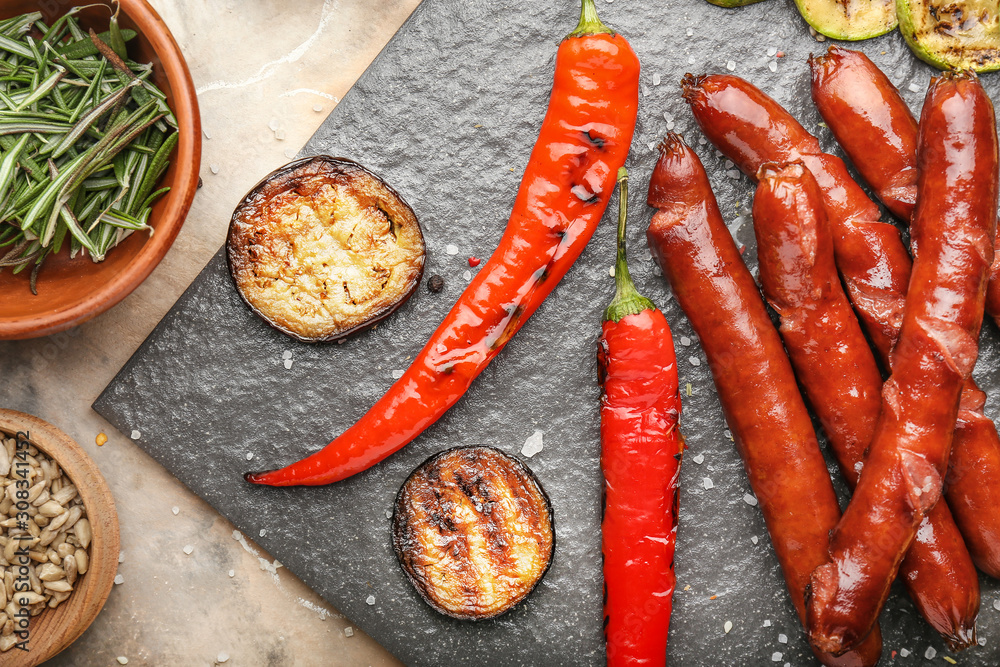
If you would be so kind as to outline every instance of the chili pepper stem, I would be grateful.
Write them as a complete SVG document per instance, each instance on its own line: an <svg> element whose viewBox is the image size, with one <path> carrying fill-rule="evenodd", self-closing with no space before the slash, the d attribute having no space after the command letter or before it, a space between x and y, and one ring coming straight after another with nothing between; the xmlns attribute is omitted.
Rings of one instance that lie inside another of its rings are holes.
<svg viewBox="0 0 1000 667"><path fill-rule="evenodd" d="M619 185L619 215L617 233L617 251L615 271L616 295L604 313L604 320L617 322L629 315L636 314L648 309L655 309L654 304L648 299L640 295L636 289L628 268L626 255L625 234L627 215L628 183L628 172L623 166L618 172L617 181Z"/></svg>
<svg viewBox="0 0 1000 667"><path fill-rule="evenodd" d="M580 20L577 27L573 31L567 35L567 38L598 34L603 33L613 35L617 33L605 25L598 16L594 0L582 0L581 5L581 13Z"/></svg>

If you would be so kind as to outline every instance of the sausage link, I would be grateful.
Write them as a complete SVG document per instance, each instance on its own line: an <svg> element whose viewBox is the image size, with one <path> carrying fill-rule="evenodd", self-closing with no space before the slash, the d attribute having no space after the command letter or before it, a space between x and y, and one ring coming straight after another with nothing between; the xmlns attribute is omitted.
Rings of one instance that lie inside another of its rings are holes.
<svg viewBox="0 0 1000 667"><path fill-rule="evenodd" d="M879 351L885 355L892 349L898 331L909 273L909 258L894 225L880 222L878 208L850 176L842 160L822 152L816 139L776 102L744 79L729 75L693 76L689 74L682 79L683 94L704 134L745 173L753 179L763 163L801 160L817 180L823 193L825 207L834 237L836 263L865 329Z"/></svg>
<svg viewBox="0 0 1000 667"><path fill-rule="evenodd" d="M828 533L839 520L839 507L816 437L789 363L757 289L722 218L703 167L694 152L676 135L668 135L660 148L660 157L651 179L648 203L657 209L646 235L651 249L703 345L727 420L761 509L799 619L805 619L805 591L811 571L826 560ZM826 665L875 665L881 652L881 637L876 629L853 653L838 658L819 652L816 656Z"/></svg>
<svg viewBox="0 0 1000 667"><path fill-rule="evenodd" d="M908 224L912 216L916 185L916 148L918 127L909 109L885 75L862 53L833 46L825 56L809 58L812 74L812 96L818 110L849 157L888 208ZM977 566L992 577L1000 578L1000 512L988 509L1000 506L1000 437L993 422L983 414L984 395L971 378L963 389L962 406L956 428L946 484L946 498ZM985 310L995 320L1000 313L1000 253L995 252L988 285Z"/></svg>
<svg viewBox="0 0 1000 667"><path fill-rule="evenodd" d="M780 331L797 376L828 437L844 477L852 491L857 484L865 452L872 439L881 409L882 379L879 368L840 283L834 262L832 238L817 182L800 162L781 165L766 163L758 172L758 184L753 205L753 220L763 293L780 317ZM977 572L945 504L941 503L924 519L919 534L902 562L900 572L912 600L922 614L955 651L973 645L980 600Z"/></svg>
<svg viewBox="0 0 1000 667"><path fill-rule="evenodd" d="M858 644L877 620L902 559L922 519L940 499L963 385L970 374L978 353L977 340L982 321L987 273L993 258L997 200L997 138L992 107L973 73L947 73L933 79L924 104L918 143L918 201L912 227L912 245L915 257L901 331L891 359L892 375L883 387L882 411L860 481L844 515L830 539L830 561L813 572L806 624L815 646L835 654Z"/></svg>

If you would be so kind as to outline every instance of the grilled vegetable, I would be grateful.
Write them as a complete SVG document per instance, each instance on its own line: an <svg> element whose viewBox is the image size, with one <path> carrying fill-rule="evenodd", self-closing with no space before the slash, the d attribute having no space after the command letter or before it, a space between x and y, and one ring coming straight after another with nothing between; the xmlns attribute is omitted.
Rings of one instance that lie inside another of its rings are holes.
<svg viewBox="0 0 1000 667"><path fill-rule="evenodd" d="M844 40L861 40L882 35L894 29L897 26L895 0L794 0L804 20L818 32L830 38Z"/></svg>
<svg viewBox="0 0 1000 667"><path fill-rule="evenodd" d="M504 613L528 595L549 568L554 550L553 516L549 499L533 474L521 462L496 449L484 446L454 448L433 456L413 471L397 494L392 526L393 544L402 569L426 602L440 613L460 619L481 620Z"/></svg>
<svg viewBox="0 0 1000 667"><path fill-rule="evenodd" d="M706 0L711 4L721 7L730 8L744 6L762 1L763 0Z"/></svg>
<svg viewBox="0 0 1000 667"><path fill-rule="evenodd" d="M940 69L972 69L976 71L991 71L1000 69L1000 11L996 0L896 0L900 31L911 49L919 58Z"/></svg>
<svg viewBox="0 0 1000 667"><path fill-rule="evenodd" d="M380 321L406 301L420 283L424 262L424 240L414 212L400 196L382 180L354 161L322 156L295 161L272 173L248 193L233 213L226 247L230 270L240 295L253 311L278 330L300 340L310 342L335 340Z"/></svg>

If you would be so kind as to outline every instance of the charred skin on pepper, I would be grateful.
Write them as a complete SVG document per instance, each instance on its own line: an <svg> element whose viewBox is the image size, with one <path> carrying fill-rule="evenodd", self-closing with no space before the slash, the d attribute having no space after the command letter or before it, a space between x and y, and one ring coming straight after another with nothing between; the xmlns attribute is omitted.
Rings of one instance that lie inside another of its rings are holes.
<svg viewBox="0 0 1000 667"><path fill-rule="evenodd" d="M366 469L403 447L443 415L462 395L500 349L541 304L583 250L595 230L614 188L617 169L624 164L635 128L639 94L639 61L627 41L599 21L593 0L582 0L580 24L559 46L549 106L514 203L512 214L501 241L408 369L365 415L320 451L283 469L245 475L248 482L269 485L313 485L333 483ZM599 148L582 130L593 130L604 143ZM585 186L589 203L571 191L574 186Z"/></svg>

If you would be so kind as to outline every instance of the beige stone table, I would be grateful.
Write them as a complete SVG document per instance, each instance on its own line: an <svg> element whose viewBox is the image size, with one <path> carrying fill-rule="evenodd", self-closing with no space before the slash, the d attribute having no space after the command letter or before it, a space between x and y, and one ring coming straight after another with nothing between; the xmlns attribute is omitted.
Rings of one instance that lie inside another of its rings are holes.
<svg viewBox="0 0 1000 667"><path fill-rule="evenodd" d="M52 422L75 438L95 459L112 490L118 508L122 538L121 584L115 586L103 611L88 631L50 665L117 665L120 655L131 665L391 665L395 660L251 541L235 533L233 526L89 408L93 401L221 245L234 204L258 179L294 156L420 1L402 0L151 0L184 50L198 91L204 131L202 170L204 184L172 249L148 280L111 311L69 332L31 341L0 342L0 407L22 410ZM108 442L99 448L94 438L104 431Z"/></svg>

